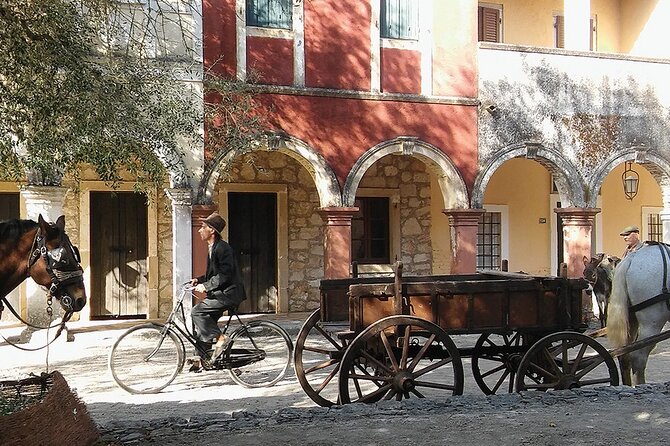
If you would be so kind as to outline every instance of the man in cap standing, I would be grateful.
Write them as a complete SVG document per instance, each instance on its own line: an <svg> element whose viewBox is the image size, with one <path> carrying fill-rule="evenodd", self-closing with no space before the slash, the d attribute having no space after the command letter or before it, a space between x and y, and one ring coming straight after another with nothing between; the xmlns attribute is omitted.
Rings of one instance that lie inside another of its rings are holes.
<svg viewBox="0 0 670 446"><path fill-rule="evenodd" d="M226 225L225 220L215 212L210 215L202 222L198 232L202 240L208 243L209 255L208 254L206 273L202 276L191 279L191 284L197 292L206 293L206 297L198 302L193 308L191 314L199 346L203 353L199 353L201 361L194 361L191 371L200 371L203 362L210 360L214 361L223 352L228 341L228 337L222 333L218 326L218 320L226 310L236 308L245 297L244 290L234 252L230 245L222 239L222 232ZM209 351L215 342L216 346L211 358L204 356L204 352Z"/></svg>
<svg viewBox="0 0 670 446"><path fill-rule="evenodd" d="M643 246L643 242L639 239L639 227L635 226L628 226L624 228L620 234L623 238L627 246L622 256L622 259L628 254L637 250Z"/></svg>

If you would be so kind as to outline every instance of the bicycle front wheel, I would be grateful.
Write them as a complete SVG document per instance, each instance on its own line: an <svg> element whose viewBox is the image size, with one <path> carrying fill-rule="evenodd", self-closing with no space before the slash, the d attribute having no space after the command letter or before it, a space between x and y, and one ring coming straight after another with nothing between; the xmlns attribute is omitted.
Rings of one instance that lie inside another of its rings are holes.
<svg viewBox="0 0 670 446"><path fill-rule="evenodd" d="M235 382L245 387L251 388L272 386L284 377L289 367L293 349L293 344L288 334L280 326L268 321L253 321L235 330L231 336L231 344L225 352L224 361L229 369L231 377Z"/></svg>
<svg viewBox="0 0 670 446"><path fill-rule="evenodd" d="M133 394L144 394L157 393L170 384L176 377L183 367L185 359L185 352L183 343L177 334L162 325L156 324L144 324L131 328L122 334L114 344L109 355L109 368L113 378L120 387Z"/></svg>

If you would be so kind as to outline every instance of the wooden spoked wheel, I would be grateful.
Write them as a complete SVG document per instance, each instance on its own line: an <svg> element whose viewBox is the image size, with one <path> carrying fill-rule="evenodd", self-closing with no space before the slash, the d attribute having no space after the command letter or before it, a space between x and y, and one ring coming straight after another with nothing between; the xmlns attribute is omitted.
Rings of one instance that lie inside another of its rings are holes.
<svg viewBox="0 0 670 446"><path fill-rule="evenodd" d="M450 395L462 395L464 383L462 363L459 352L452 340L440 327L426 320L410 316L390 316L376 322L364 330L353 340L342 359L339 377L339 397L342 404L353 402L373 403L383 399L388 400L399 400L413 398L443 398Z"/></svg>
<svg viewBox="0 0 670 446"><path fill-rule="evenodd" d="M580 333L572 332L558 332L544 337L535 343L526 353L522 359L517 372L515 387L516 391L531 390L545 391L549 389L557 390L606 385L619 385L619 378L618 371L614 360L607 350L596 340Z"/></svg>
<svg viewBox="0 0 670 446"><path fill-rule="evenodd" d="M528 348L524 346L523 337L517 332L511 334L483 333L477 341L473 350L472 361L473 376L480 389L487 395L495 394L501 391L509 393L513 392L516 374L521 359Z"/></svg>
<svg viewBox="0 0 670 446"><path fill-rule="evenodd" d="M297 337L294 359L294 366L297 378L306 394L316 403L327 408L337 403L338 390L336 378L340 368L340 361L346 348L345 343L337 339L320 320L320 310L316 310L310 315L301 328Z"/></svg>

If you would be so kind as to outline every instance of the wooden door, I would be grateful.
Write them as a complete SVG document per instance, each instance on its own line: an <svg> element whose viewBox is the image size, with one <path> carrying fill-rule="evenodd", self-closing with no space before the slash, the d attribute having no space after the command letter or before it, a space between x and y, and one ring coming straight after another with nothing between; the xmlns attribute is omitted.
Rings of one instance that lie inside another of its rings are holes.
<svg viewBox="0 0 670 446"><path fill-rule="evenodd" d="M0 195L0 221L14 219L18 219L20 216L19 199L19 193L9 192L2 192ZM12 306L15 310L19 311L19 303L20 299L19 294L19 288L17 287L6 296ZM8 309L2 312L0 322L16 322L16 319Z"/></svg>
<svg viewBox="0 0 670 446"><path fill-rule="evenodd" d="M145 196L131 192L91 192L90 202L91 214L90 220L91 232L91 319L97 319L146 317L148 296L147 273L147 209Z"/></svg>
<svg viewBox="0 0 670 446"><path fill-rule="evenodd" d="M277 206L276 193L246 193L230 192L228 196L229 234L229 242L236 254L247 293L247 299L240 307L240 312L250 313L267 312L276 312L278 291L277 280L277 242L276 238L277 228Z"/></svg>

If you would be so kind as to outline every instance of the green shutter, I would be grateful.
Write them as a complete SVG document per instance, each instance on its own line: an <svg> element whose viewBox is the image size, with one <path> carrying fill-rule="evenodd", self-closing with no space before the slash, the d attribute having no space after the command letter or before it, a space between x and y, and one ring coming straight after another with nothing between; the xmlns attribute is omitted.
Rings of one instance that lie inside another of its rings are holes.
<svg viewBox="0 0 670 446"><path fill-rule="evenodd" d="M292 29L292 0L246 0L246 24L249 26L254 26L270 28Z"/></svg>
<svg viewBox="0 0 670 446"><path fill-rule="evenodd" d="M381 0L380 17L380 33L381 37L388 38L418 40L418 12L419 0Z"/></svg>

